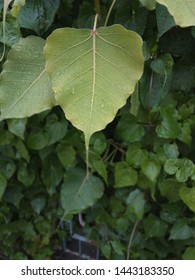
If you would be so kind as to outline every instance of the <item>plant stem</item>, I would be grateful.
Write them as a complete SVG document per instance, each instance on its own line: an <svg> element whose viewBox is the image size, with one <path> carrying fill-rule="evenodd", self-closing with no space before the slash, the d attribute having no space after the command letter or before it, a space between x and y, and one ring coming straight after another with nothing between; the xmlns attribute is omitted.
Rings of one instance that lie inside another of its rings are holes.
<svg viewBox="0 0 195 280"><path fill-rule="evenodd" d="M138 224L138 220L137 220L134 225L133 229L131 233L128 246L127 251L127 259L128 261L130 257L130 253L131 245L135 231Z"/></svg>
<svg viewBox="0 0 195 280"><path fill-rule="evenodd" d="M106 27L110 16L111 12L116 1L117 0L113 0L113 1L109 9L105 22L104 26Z"/></svg>
<svg viewBox="0 0 195 280"><path fill-rule="evenodd" d="M96 14L99 14L100 16L100 1L99 0L95 0L95 10Z"/></svg>

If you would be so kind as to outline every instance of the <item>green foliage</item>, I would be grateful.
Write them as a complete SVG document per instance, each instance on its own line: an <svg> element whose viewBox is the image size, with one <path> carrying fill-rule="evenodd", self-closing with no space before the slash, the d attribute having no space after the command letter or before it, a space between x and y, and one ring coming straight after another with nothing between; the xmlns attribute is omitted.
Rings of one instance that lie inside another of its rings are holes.
<svg viewBox="0 0 195 280"><path fill-rule="evenodd" d="M109 27L103 27L111 1L101 1L100 16L97 20L97 30L92 31L94 19L94 2L86 0L80 4L76 1L13 1L8 9L6 20L6 34L0 33L0 41L5 43L5 56L1 66L0 89L0 256L10 259L47 259L56 258L55 251L61 244L61 239L68 236L69 232L60 228L59 224L62 219L72 219L75 224L75 215L82 212L85 220L84 233L91 240L95 240L101 250L101 255L107 259L126 259L129 253L131 259L195 259L194 243L195 239L195 162L195 103L194 92L195 82L194 53L195 43L194 28L188 27L195 24L187 7L190 1L179 1L173 14L171 1L135 0L117 1L108 20ZM86 170L85 138L80 129L91 139L89 145L88 170ZM143 68L143 57L141 51L142 39L145 62L143 75L139 83ZM91 90L95 99L91 102ZM4 3L0 1L0 8Z"/></svg>

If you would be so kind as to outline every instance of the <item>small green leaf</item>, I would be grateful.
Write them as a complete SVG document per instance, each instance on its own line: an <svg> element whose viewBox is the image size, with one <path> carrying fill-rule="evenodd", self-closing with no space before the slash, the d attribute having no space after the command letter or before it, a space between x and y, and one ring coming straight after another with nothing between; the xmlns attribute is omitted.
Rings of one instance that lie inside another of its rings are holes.
<svg viewBox="0 0 195 280"><path fill-rule="evenodd" d="M137 172L125 162L120 162L115 165L115 188L117 188L133 186L136 184L137 180Z"/></svg>
<svg viewBox="0 0 195 280"><path fill-rule="evenodd" d="M170 235L169 239L176 240L184 240L189 238L193 236L193 232L191 227L188 225L186 220L185 219L181 219L177 221L176 221L172 228L171 227Z"/></svg>
<svg viewBox="0 0 195 280"><path fill-rule="evenodd" d="M34 128L29 134L27 138L27 146L32 149L36 150L40 150L47 146L49 139L49 138L48 134L44 132L41 128Z"/></svg>
<svg viewBox="0 0 195 280"><path fill-rule="evenodd" d="M122 141L126 144L130 144L131 143L140 141L144 134L145 134L144 130L141 125L138 124L135 116L128 114L124 114L119 122L118 121L117 127L115 132L116 136L116 138Z"/></svg>
<svg viewBox="0 0 195 280"><path fill-rule="evenodd" d="M2 198L6 188L7 184L7 180L5 176L0 172L0 202Z"/></svg>
<svg viewBox="0 0 195 280"><path fill-rule="evenodd" d="M133 213L136 215L137 220L141 220L143 218L144 212L145 200L143 192L139 191L141 190L135 189L137 190L132 191L129 195L127 199L127 204L129 205L128 210L129 211L131 207Z"/></svg>
<svg viewBox="0 0 195 280"><path fill-rule="evenodd" d="M159 185L160 192L162 196L166 197L170 202L175 202L179 200L180 199L179 192L181 188L185 186L185 184L179 182L174 179L170 178L171 179L166 179L162 181Z"/></svg>
<svg viewBox="0 0 195 280"><path fill-rule="evenodd" d="M179 155L178 147L174 142L173 144L165 143L163 146L163 148L165 152L165 153L168 157L169 158L177 158Z"/></svg>
<svg viewBox="0 0 195 280"><path fill-rule="evenodd" d="M7 157L1 156L0 157L0 173L4 173L2 174L8 179L10 179L16 170L16 166L14 162L14 161Z"/></svg>
<svg viewBox="0 0 195 280"><path fill-rule="evenodd" d="M101 157L95 154L91 155L90 156L90 162L95 171L103 178L106 183L108 183L107 172L106 167L106 163L101 158Z"/></svg>
<svg viewBox="0 0 195 280"><path fill-rule="evenodd" d="M56 191L57 186L59 185L63 178L64 172L62 165L56 155L51 153L52 154L50 154L44 158L43 163L43 167L41 171L41 175L43 182L45 185L47 189L47 192L52 196Z"/></svg>
<svg viewBox="0 0 195 280"><path fill-rule="evenodd" d="M36 197L31 200L31 205L33 208L35 212L35 213L40 214L44 207L45 207L46 203L46 198L44 197Z"/></svg>
<svg viewBox="0 0 195 280"><path fill-rule="evenodd" d="M21 162L18 167L18 171L17 176L18 181L22 182L26 187L28 187L32 184L35 179L35 172L32 168L28 167L28 166L25 162Z"/></svg>
<svg viewBox="0 0 195 280"><path fill-rule="evenodd" d="M117 254L118 255L122 255L123 256L124 255L123 250L123 246L119 241L115 240L110 242L114 250Z"/></svg>
<svg viewBox="0 0 195 280"><path fill-rule="evenodd" d="M137 168L138 167L140 167L141 163L147 158L148 154L148 152L147 151L142 149L140 144L139 143L136 143L129 145L126 155L126 159L128 163L128 164L132 165Z"/></svg>
<svg viewBox="0 0 195 280"><path fill-rule="evenodd" d="M4 200L14 205L18 208L19 208L20 202L23 197L23 195L21 191L21 188L18 186L8 186L6 189L5 193L4 194Z"/></svg>
<svg viewBox="0 0 195 280"><path fill-rule="evenodd" d="M174 139L178 137L180 133L181 129L175 117L173 117L173 109L168 107L164 107L166 108L161 108L161 110L160 112L162 117L162 121L161 124L156 127L156 132L159 137L166 138L172 138Z"/></svg>
<svg viewBox="0 0 195 280"><path fill-rule="evenodd" d="M165 164L164 167L164 169L167 173L168 174L172 175L176 173L180 166L180 162L179 159L168 159Z"/></svg>
<svg viewBox="0 0 195 280"><path fill-rule="evenodd" d="M110 243L105 243L107 244L101 243L101 248L102 254L107 258L105 259L110 259L111 253L111 247Z"/></svg>
<svg viewBox="0 0 195 280"><path fill-rule="evenodd" d="M17 151L17 153L20 155L17 155L17 159L18 158L22 157L24 159L28 162L30 161L30 157L29 152L26 147L22 140L20 139L16 139L14 142L14 146L16 147Z"/></svg>
<svg viewBox="0 0 195 280"><path fill-rule="evenodd" d="M144 222L144 229L146 236L150 238L155 237L161 237L165 236L167 229L168 225L163 221L154 215L150 213L148 217L144 219L143 224Z"/></svg>
<svg viewBox="0 0 195 280"><path fill-rule="evenodd" d="M195 187L190 188L186 187L182 187L184 188L181 188L179 194L184 203L195 213Z"/></svg>
<svg viewBox="0 0 195 280"><path fill-rule="evenodd" d="M46 118L46 121L45 130L49 137L48 145L51 145L61 140L66 135L68 122L67 122L65 118L64 119L63 121L59 120L57 116L58 115L52 114Z"/></svg>
<svg viewBox="0 0 195 280"><path fill-rule="evenodd" d="M154 159L145 159L141 164L141 169L144 175L151 181L155 183L156 182L158 177L160 173L161 168L160 163L156 160L158 159L152 158Z"/></svg>
<svg viewBox="0 0 195 280"><path fill-rule="evenodd" d="M104 189L102 181L97 177L91 175L87 178L84 170L83 170L79 168L71 168L66 172L64 177L64 181L61 188L61 195L60 193L62 207L65 211L65 215L78 213L87 208L93 205L97 199L98 199L103 195L103 191Z"/></svg>
<svg viewBox="0 0 195 280"><path fill-rule="evenodd" d="M24 135L26 127L27 119L23 118L24 119L11 119L7 121L9 130L10 132L24 140Z"/></svg>
<svg viewBox="0 0 195 280"><path fill-rule="evenodd" d="M73 146L61 143L57 146L56 150L58 157L63 165L65 169L66 168L70 167L74 165L75 158L76 156L76 152L74 148L73 147Z"/></svg>
<svg viewBox="0 0 195 280"><path fill-rule="evenodd" d="M182 260L195 260L195 247L188 247L185 251L183 255L182 256Z"/></svg>

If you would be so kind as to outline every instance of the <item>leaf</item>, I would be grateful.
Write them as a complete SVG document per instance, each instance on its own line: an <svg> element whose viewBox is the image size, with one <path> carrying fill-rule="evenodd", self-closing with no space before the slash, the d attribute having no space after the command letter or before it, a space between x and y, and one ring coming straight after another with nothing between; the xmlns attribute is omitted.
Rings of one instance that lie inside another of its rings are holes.
<svg viewBox="0 0 195 280"><path fill-rule="evenodd" d="M22 38L19 43L15 44L9 53L7 61L4 64L4 68L0 78L0 102L1 116L0 120L7 118L22 118L27 117L50 108L55 105L52 88L47 74L45 71L45 63L43 54L44 40L37 37L31 36L26 38Z"/></svg>
<svg viewBox="0 0 195 280"><path fill-rule="evenodd" d="M179 193L180 197L187 206L195 213L195 187L190 188L186 187L183 187L181 188Z"/></svg>
<svg viewBox="0 0 195 280"><path fill-rule="evenodd" d="M4 195L4 200L14 205L18 208L19 208L19 206L20 202L23 197L23 195L21 191L21 188L19 186L13 185L15 186L9 186L7 187L5 192Z"/></svg>
<svg viewBox="0 0 195 280"><path fill-rule="evenodd" d="M26 3L21 9L17 19L19 23L20 27L21 27L33 30L38 34L43 34L49 27L53 22L56 12L58 9L60 1L58 0L52 1L54 0L46 0L36 1L26 0Z"/></svg>
<svg viewBox="0 0 195 280"><path fill-rule="evenodd" d="M194 165L192 161L188 159L183 158L181 159L168 159L165 164L164 166L164 170L169 174L171 175L176 174L176 177L177 181L182 182L186 182L188 179L193 173L193 171Z"/></svg>
<svg viewBox="0 0 195 280"><path fill-rule="evenodd" d="M45 206L46 205L46 201L45 197L36 197L31 200L31 205L33 208L35 212L35 213L40 214L40 213Z"/></svg>
<svg viewBox="0 0 195 280"><path fill-rule="evenodd" d="M143 192L139 191L141 190L135 189L137 190L132 191L129 195L127 199L127 204L129 205L128 210L131 208L132 208L132 212L136 215L137 220L141 220L143 217L144 213L145 201L146 203Z"/></svg>
<svg viewBox="0 0 195 280"><path fill-rule="evenodd" d="M144 229L146 236L150 237L148 238L157 237L161 237L165 235L168 225L163 221L154 215L150 213L148 217L144 219L143 223L144 225Z"/></svg>
<svg viewBox="0 0 195 280"><path fill-rule="evenodd" d="M1 155L0 158L0 173L1 173L8 179L10 179L16 170L16 166L14 162L10 158L6 157L5 157Z"/></svg>
<svg viewBox="0 0 195 280"><path fill-rule="evenodd" d="M18 181L22 182L26 187L27 187L31 186L33 182L35 179L35 171L31 168L24 162L21 162L18 167L17 177Z"/></svg>
<svg viewBox="0 0 195 280"><path fill-rule="evenodd" d="M176 118L173 117L173 109L168 107L164 107L166 108L161 108L160 112L162 117L162 121L161 124L156 127L156 132L159 137L166 138L177 138L180 133L180 129L181 129L178 123Z"/></svg>
<svg viewBox="0 0 195 280"><path fill-rule="evenodd" d="M185 187L185 184L179 182L174 179L170 178L171 179L166 179L160 182L159 187L161 195L165 197L171 202L176 202L180 199L179 192L184 185Z"/></svg>
<svg viewBox="0 0 195 280"><path fill-rule="evenodd" d="M28 147L35 150L40 150L44 148L48 143L48 139L49 137L47 133L45 132L40 128L33 128L31 132L28 134L27 138L27 142L26 142Z"/></svg>
<svg viewBox="0 0 195 280"><path fill-rule="evenodd" d="M125 144L129 144L135 142L137 142L141 140L145 133L143 127L139 124L137 123L137 119L135 116L128 114L124 114L118 123L115 132L117 140L123 141Z"/></svg>
<svg viewBox="0 0 195 280"><path fill-rule="evenodd" d="M62 144L64 143L59 143L56 149L57 154L59 159L60 160L64 167L65 168L67 168L73 166L75 160L76 154L75 150L72 145Z"/></svg>
<svg viewBox="0 0 195 280"><path fill-rule="evenodd" d="M186 219L183 218L176 221L172 228L171 227L170 235L169 239L176 240L184 240L189 238L193 236L193 232L192 229L187 223Z"/></svg>
<svg viewBox="0 0 195 280"><path fill-rule="evenodd" d="M41 176L44 184L47 188L47 192L52 196L56 191L57 186L59 185L63 178L64 172L63 168L59 160L55 154L49 154L43 161L43 167L41 171Z"/></svg>
<svg viewBox="0 0 195 280"><path fill-rule="evenodd" d="M46 118L46 121L45 130L49 137L49 140L48 145L51 145L57 142L62 139L66 135L67 131L67 127L68 123L64 117L64 120L59 120L57 116L58 115L52 114Z"/></svg>
<svg viewBox="0 0 195 280"><path fill-rule="evenodd" d="M169 11L169 13L173 16L176 23L178 25L182 27L194 26L195 24L195 2L191 0L179 0L175 1L165 0L157 0L157 2L161 4L166 6Z"/></svg>
<svg viewBox="0 0 195 280"><path fill-rule="evenodd" d="M175 22L173 17L170 14L165 6L157 4L156 9L157 24L158 28L158 33L159 37L160 37L170 29L174 26L175 26Z"/></svg>
<svg viewBox="0 0 195 280"><path fill-rule="evenodd" d="M85 171L79 168L72 168L67 171L64 177L64 181L61 188L61 201L62 207L65 211L65 215L78 213L90 206L92 206L98 198L99 199L103 194L103 190L104 190L102 181L97 177L91 175L87 178L85 174Z"/></svg>
<svg viewBox="0 0 195 280"><path fill-rule="evenodd" d="M69 28L63 28L55 30L47 39L45 49L46 65L46 69L51 79L53 88L57 102L63 109L67 119L71 121L73 125L84 132L87 148L91 135L95 132L101 130L110 122L113 120L117 112L125 103L130 94L134 91L135 85L142 75L143 69L142 40L136 33L125 29L119 25L109 26L91 30L87 29L80 30Z"/></svg>
<svg viewBox="0 0 195 280"><path fill-rule="evenodd" d="M120 162L115 165L115 187L117 188L133 186L136 184L137 180L137 172L125 162Z"/></svg>
<svg viewBox="0 0 195 280"><path fill-rule="evenodd" d="M11 119L7 121L9 130L10 132L24 140L24 135L26 127L27 119Z"/></svg>
<svg viewBox="0 0 195 280"><path fill-rule="evenodd" d="M182 260L195 260L195 247L188 247L185 251L183 255L182 256Z"/></svg>
<svg viewBox="0 0 195 280"><path fill-rule="evenodd" d="M7 180L5 176L4 177L3 173L0 172L0 202L2 198L6 188L7 184Z"/></svg>
<svg viewBox="0 0 195 280"><path fill-rule="evenodd" d="M160 173L161 167L158 161L154 158L152 159L145 159L141 164L141 169L144 175L151 181L155 183Z"/></svg>
<svg viewBox="0 0 195 280"><path fill-rule="evenodd" d="M126 155L126 159L129 164L134 166L135 167L140 167L142 161L146 159L148 155L148 152L146 150L142 149L140 144L138 143L132 143L128 148Z"/></svg>

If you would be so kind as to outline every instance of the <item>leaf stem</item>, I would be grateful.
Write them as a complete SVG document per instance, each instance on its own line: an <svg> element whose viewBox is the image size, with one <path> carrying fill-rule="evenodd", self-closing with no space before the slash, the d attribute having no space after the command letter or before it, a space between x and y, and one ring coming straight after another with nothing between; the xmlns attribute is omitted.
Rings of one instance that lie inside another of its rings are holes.
<svg viewBox="0 0 195 280"><path fill-rule="evenodd" d="M93 34L95 34L97 25L97 20L99 15L98 12L95 16L93 30Z"/></svg>
<svg viewBox="0 0 195 280"><path fill-rule="evenodd" d="M100 1L99 0L95 0L95 10L96 14L99 14L100 16Z"/></svg>
<svg viewBox="0 0 195 280"><path fill-rule="evenodd" d="M130 257L130 253L131 245L135 232L136 229L138 224L138 219L135 223L131 233L128 246L127 253L127 259L128 261Z"/></svg>
<svg viewBox="0 0 195 280"><path fill-rule="evenodd" d="M105 22L104 26L106 27L111 13L114 5L116 2L116 0L113 0L113 1L109 9Z"/></svg>

